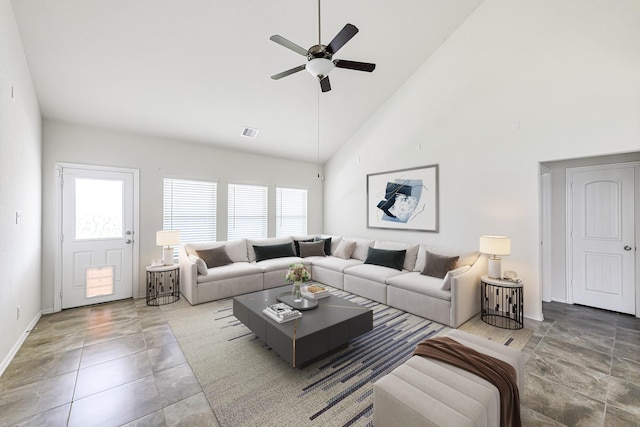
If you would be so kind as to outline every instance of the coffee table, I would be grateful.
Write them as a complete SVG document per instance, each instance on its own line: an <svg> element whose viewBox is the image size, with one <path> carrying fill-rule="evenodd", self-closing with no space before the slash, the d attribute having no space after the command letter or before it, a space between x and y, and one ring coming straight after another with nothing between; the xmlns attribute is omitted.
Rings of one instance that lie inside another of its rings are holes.
<svg viewBox="0 0 640 427"><path fill-rule="evenodd" d="M302 312L302 317L285 323L279 324L261 312L268 305L277 303L277 295L291 290L291 286L285 286L233 297L233 314L239 320L295 368L301 368L321 358L330 353L347 346L349 341L373 329L373 311L369 308L354 303L334 295L318 300L318 308Z"/></svg>

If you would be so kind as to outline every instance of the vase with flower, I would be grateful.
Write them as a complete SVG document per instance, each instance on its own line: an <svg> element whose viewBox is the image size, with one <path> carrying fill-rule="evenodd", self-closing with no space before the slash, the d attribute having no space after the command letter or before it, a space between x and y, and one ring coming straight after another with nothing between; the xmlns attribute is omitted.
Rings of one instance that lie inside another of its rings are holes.
<svg viewBox="0 0 640 427"><path fill-rule="evenodd" d="M305 266L301 263L297 263L295 264L291 264L289 269L285 277L288 282L293 283L292 296L294 302L299 302L303 299L301 291L301 284L311 279L311 275Z"/></svg>

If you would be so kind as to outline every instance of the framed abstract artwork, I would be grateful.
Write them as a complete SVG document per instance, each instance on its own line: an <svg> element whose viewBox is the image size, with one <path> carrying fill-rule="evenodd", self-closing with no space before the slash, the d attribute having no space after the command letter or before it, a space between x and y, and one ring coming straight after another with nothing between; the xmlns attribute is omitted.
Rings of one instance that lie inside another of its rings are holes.
<svg viewBox="0 0 640 427"><path fill-rule="evenodd" d="M439 232L439 211L438 202L439 196L438 183L438 164L421 167L369 174L367 176L367 228L381 228Z"/></svg>

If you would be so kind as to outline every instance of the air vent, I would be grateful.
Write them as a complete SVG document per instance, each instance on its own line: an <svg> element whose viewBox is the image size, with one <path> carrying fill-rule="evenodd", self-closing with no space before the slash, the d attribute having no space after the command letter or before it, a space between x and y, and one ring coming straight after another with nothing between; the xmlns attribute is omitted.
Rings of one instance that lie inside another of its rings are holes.
<svg viewBox="0 0 640 427"><path fill-rule="evenodd" d="M259 131L259 130L254 128L244 127L244 128L241 135L248 138L255 138L257 135Z"/></svg>

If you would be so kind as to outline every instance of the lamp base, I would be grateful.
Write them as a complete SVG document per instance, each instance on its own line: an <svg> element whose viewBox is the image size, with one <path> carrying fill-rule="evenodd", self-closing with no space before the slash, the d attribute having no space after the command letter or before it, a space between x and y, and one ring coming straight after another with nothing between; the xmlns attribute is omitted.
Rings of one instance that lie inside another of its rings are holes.
<svg viewBox="0 0 640 427"><path fill-rule="evenodd" d="M496 257L497 258L489 258L488 261L488 276L491 278L496 279L500 279L502 278L501 269L501 259Z"/></svg>
<svg viewBox="0 0 640 427"><path fill-rule="evenodd" d="M165 247L163 250L163 259L164 265L172 265L174 264L173 253L173 249L170 247Z"/></svg>

